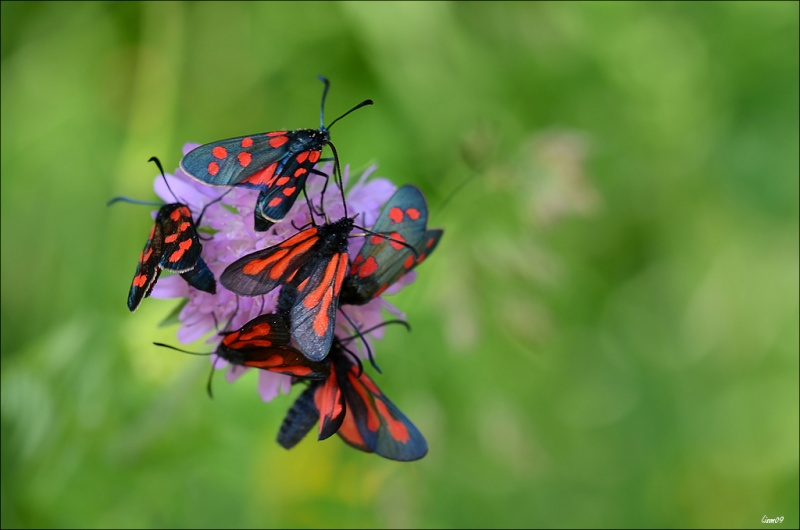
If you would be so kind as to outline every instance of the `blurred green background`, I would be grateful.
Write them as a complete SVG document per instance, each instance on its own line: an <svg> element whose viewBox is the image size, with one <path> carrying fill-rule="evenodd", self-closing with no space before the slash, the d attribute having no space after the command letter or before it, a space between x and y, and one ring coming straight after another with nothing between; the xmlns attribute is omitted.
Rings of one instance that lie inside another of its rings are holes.
<svg viewBox="0 0 800 530"><path fill-rule="evenodd" d="M763 527L762 517L785 517L781 526L798 527L798 3L32 3L2 2L2 527ZM104 205L114 195L153 199L153 154L171 171L180 161L181 145L282 128L317 127L321 86L315 75L329 76L328 121L365 97L377 103L337 124L332 134L343 160L359 170L378 162L380 175L420 186L429 198L432 225L447 229L442 244L410 288L390 300L406 312L414 331L389 329L377 352L384 374L375 380L427 437L430 453L418 463L397 463L350 449L336 437L321 443L310 437L289 453L274 442L280 422L300 389L269 404L259 401L252 372L233 386L217 376L215 400L205 396L206 361L153 347L153 339L177 344L174 328L157 328L175 302L150 299L132 316L124 302L151 220L143 207Z"/></svg>

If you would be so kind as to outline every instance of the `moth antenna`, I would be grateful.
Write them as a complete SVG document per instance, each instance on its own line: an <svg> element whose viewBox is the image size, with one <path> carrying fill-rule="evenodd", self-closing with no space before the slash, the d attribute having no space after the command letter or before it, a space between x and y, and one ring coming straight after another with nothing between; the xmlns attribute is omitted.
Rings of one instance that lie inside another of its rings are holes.
<svg viewBox="0 0 800 530"><path fill-rule="evenodd" d="M347 217L347 208L344 190L343 180L341 170L341 166L340 161L337 150L332 142L329 142L328 144L333 152L334 156L334 169L335 179L340 190L341 194L344 211L344 217ZM325 187L323 189L322 197L324 200L324 195ZM327 180L326 185L327 187Z"/></svg>
<svg viewBox="0 0 800 530"><path fill-rule="evenodd" d="M352 359L354 360L358 367L358 376L360 377L363 372L363 364L358 356L351 350L345 346L340 342L341 349L351 356Z"/></svg>
<svg viewBox="0 0 800 530"><path fill-rule="evenodd" d="M154 345L161 347L163 347L191 355L204 356L208 356L213 354L213 352L204 353L187 351L170 345L158 342L153 342Z"/></svg>
<svg viewBox="0 0 800 530"><path fill-rule="evenodd" d="M320 119L320 130L328 130L335 123L347 115L362 107L374 104L374 101L370 99L365 100L355 106L334 120L326 128L324 124L324 109L326 97L330 86L329 80L321 75L317 75L318 79L324 83L324 87L321 106Z"/></svg>
<svg viewBox="0 0 800 530"><path fill-rule="evenodd" d="M106 203L106 206L109 206L117 202L125 202L135 204L153 206L163 206L164 203L149 201L137 200L122 196L118 196L113 198Z"/></svg>
<svg viewBox="0 0 800 530"><path fill-rule="evenodd" d="M370 346L363 334L355 324L345 312L340 307L339 310L353 328L356 333L356 336L360 338L364 345L367 352L368 357L372 365L378 372L382 374L382 371L376 363Z"/></svg>
<svg viewBox="0 0 800 530"><path fill-rule="evenodd" d="M219 360L219 356L217 356L212 364L210 373L207 382L206 386L207 392L210 398L213 399L213 393L212 386L213 376L216 371L216 367Z"/></svg>
<svg viewBox="0 0 800 530"><path fill-rule="evenodd" d="M365 106L373 105L374 101L370 99L366 99L355 106L331 122L327 127L328 131L332 126L332 125L343 118L356 110Z"/></svg>
<svg viewBox="0 0 800 530"><path fill-rule="evenodd" d="M459 192L468 184L472 181L477 174L477 172L473 172L463 179L455 187L445 198L441 203L437 209L439 213L446 207L455 196Z"/></svg>
<svg viewBox="0 0 800 530"><path fill-rule="evenodd" d="M153 162L157 165L161 173L163 179L168 189L178 203L184 204L184 202L178 198L171 188L165 176L165 173L163 169L162 165L160 161L157 157L153 156L147 161Z"/></svg>
<svg viewBox="0 0 800 530"><path fill-rule="evenodd" d="M162 348L166 348L184 353L188 353L190 355L199 355L203 357L206 357L210 355L214 355L214 352L205 353L201 353L190 351L183 350L162 342L153 342L157 346L161 346ZM211 372L208 377L208 381L206 384L206 392L208 392L208 397L214 400L214 393L211 389L211 381L217 368L217 363L219 360L219 356L214 360L214 364L211 365Z"/></svg>
<svg viewBox="0 0 800 530"><path fill-rule="evenodd" d="M325 215L324 210L324 202L326 190L330 179L326 174L325 184L324 182L323 188L320 194L320 202L319 200L320 208L320 213L317 215L323 216ZM332 174L335 178L336 158L334 158L334 168ZM333 146L329 141L328 146L329 144L333 150L334 148Z"/></svg>
<svg viewBox="0 0 800 530"><path fill-rule="evenodd" d="M393 324L402 324L410 333L411 327L406 321L397 319L393 320L385 321L379 324L361 332L361 333L365 335L380 328ZM339 340L342 342L348 342L355 339L360 336L357 334Z"/></svg>
<svg viewBox="0 0 800 530"><path fill-rule="evenodd" d="M184 353L192 355L203 356L209 356L214 354L214 352L204 353L193 352L185 350L166 344L158 342L153 342L154 345L170 349ZM220 357L217 357L212 365L212 370L209 376L206 387L209 397L213 399L213 394L211 384L213 374L216 369L216 365Z"/></svg>
<svg viewBox="0 0 800 530"><path fill-rule="evenodd" d="M373 105L374 101L370 99L366 99L335 119L326 127L324 123L324 110L326 98L330 87L330 83L328 79L321 75L317 75L318 79L324 83L323 95L322 96L320 114L320 131L327 131L337 122L354 111L365 106ZM334 172L338 173L343 200L344 202L344 193L341 176L341 171L338 156L334 145L329 141L327 142L334 154ZM321 204L324 204L324 197L328 182L326 181L321 194ZM345 211L345 217L347 216L346 211L346 205L344 205Z"/></svg>
<svg viewBox="0 0 800 530"><path fill-rule="evenodd" d="M325 129L324 122L324 111L325 103L330 84L329 80L321 75L317 75L318 79L324 83L323 95L321 100L320 121L320 129Z"/></svg>
<svg viewBox="0 0 800 530"><path fill-rule="evenodd" d="M317 226L315 219L314 214L321 215L317 212L316 212L312 201L307 192L305 186L303 189L303 194L307 203L308 208L311 221L311 225ZM294 220L292 220L292 226L299 231L299 230L294 223Z"/></svg>
<svg viewBox="0 0 800 530"><path fill-rule="evenodd" d="M215 199L204 205L195 223L199 227L202 219L208 207L220 201L229 193L235 189L232 187L221 195Z"/></svg>

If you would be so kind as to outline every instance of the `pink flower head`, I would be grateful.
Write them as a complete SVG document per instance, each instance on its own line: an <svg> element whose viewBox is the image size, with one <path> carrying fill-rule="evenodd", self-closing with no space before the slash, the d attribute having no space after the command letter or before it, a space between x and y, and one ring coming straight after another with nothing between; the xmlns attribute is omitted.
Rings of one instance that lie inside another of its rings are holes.
<svg viewBox="0 0 800 530"><path fill-rule="evenodd" d="M228 265L247 254L278 244L298 232L297 227L304 227L312 222L306 200L297 200L283 221L266 232L254 231L253 211L259 191L239 187L227 188L213 187L191 178L179 168L173 173L165 175L169 188L159 174L155 181L155 191L166 203L181 202L188 205L197 221L203 211L198 227L203 241L202 257L217 279ZM217 280L216 295L193 289L178 275L168 275L161 278L152 291L153 298L184 298L188 300L179 314L180 326L176 334L179 341L189 343L211 333L207 342L216 345L221 340L220 331L238 329L257 316L276 311L279 288L262 296L242 297L228 290ZM380 177L367 180L377 168L371 165L346 193L347 216L358 214L355 224L371 228L384 204L397 188L387 179ZM312 177L306 182L305 190L312 203L323 210L332 222L345 216L341 193L334 184L332 162L316 168L330 177L323 201L322 192L326 179ZM359 329L366 330L380 324L384 319L381 311L387 310L402 319L404 315L380 296L362 306L345 306L344 311ZM292 384L289 376L259 369L259 393L264 401L270 401L282 391L288 393ZM353 329L340 313L337 317L336 335L343 339L354 335ZM416 277L412 271L387 290L387 294L396 292ZM232 365L227 373L227 380L234 381L249 368ZM358 237L349 239L347 251L354 257L364 241ZM383 337L383 328L366 333L367 341ZM229 364L213 355L214 366L224 368ZM345 187L349 179L349 166L345 166L342 175ZM198 146L188 142L183 149L184 154ZM222 200L205 207L224 193ZM315 216L316 223L325 221Z"/></svg>

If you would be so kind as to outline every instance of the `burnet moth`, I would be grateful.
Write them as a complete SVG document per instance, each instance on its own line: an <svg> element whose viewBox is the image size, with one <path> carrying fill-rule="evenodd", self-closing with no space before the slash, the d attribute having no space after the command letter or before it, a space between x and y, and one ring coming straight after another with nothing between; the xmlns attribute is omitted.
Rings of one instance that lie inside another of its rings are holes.
<svg viewBox="0 0 800 530"><path fill-rule="evenodd" d="M201 256L202 246L197 230L206 207L222 199L221 196L205 205L196 222L188 206L175 197L178 202L161 205L143 250L140 255L135 274L128 295L127 304L130 311L135 311L143 299L149 296L162 270L179 273L192 287L212 294L216 293L216 283L213 275ZM160 204L133 200L122 197L118 197L108 201L109 205L118 201L155 205ZM172 192L167 181L160 161L154 156L148 160L156 163L168 188Z"/></svg>
<svg viewBox="0 0 800 530"><path fill-rule="evenodd" d="M261 369L302 379L323 380L330 376L329 364L312 361L291 345L289 331L284 318L277 314L265 314L252 319L237 330L220 333L223 337L214 354L234 365ZM155 345L197 355L211 355L190 352L165 344L156 342ZM211 379L209 378L208 391L211 396Z"/></svg>
<svg viewBox="0 0 800 530"><path fill-rule="evenodd" d="M320 159L323 146L330 145L336 160L336 151L330 139L329 129L340 119L361 107L373 104L372 99L363 101L325 127L324 122L324 107L330 81L319 75L324 85L320 115L320 128L313 129L282 130L248 135L212 142L198 147L185 155L179 165L186 174L207 184L221 186L242 186L260 190L254 210L255 231L264 231L284 218L304 187L309 173L319 173L313 168Z"/></svg>
<svg viewBox="0 0 800 530"><path fill-rule="evenodd" d="M362 247L354 259L343 282L339 301L341 305L363 305L383 293L386 289L419 264L434 251L444 232L440 229L427 230L428 209L423 195L419 189L411 185L404 185L396 190L384 206L371 230L374 234L366 238Z"/></svg>
<svg viewBox="0 0 800 530"><path fill-rule="evenodd" d="M354 354L348 350L340 339L335 338L328 359L332 366L329 376L323 381L313 381L298 398L288 412L280 428L277 439L280 445L287 449L294 447L319 420L320 425L318 438L322 440L336 433L349 445L364 452L375 453L384 458L401 461L410 461L422 458L427 452L427 444L424 437L414 425L383 393L366 373Z"/></svg>

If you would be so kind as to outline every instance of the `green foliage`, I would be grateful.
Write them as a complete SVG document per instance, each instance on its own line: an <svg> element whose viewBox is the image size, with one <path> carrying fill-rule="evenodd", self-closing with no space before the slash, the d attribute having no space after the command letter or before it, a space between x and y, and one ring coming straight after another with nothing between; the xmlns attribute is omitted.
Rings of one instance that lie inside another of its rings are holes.
<svg viewBox="0 0 800 530"><path fill-rule="evenodd" d="M2 3L2 527L757 527L765 515L798 527L798 3L782 3L165 3ZM381 387L427 436L431 452L420 462L403 465L354 451L335 438L321 443L310 437L288 453L274 442L281 419L299 390L265 405L258 397L252 372L233 386L216 377L214 401L205 396L206 361L151 346L152 340L176 344L175 327L159 328L175 301L148 300L131 316L124 300L151 221L146 208L105 202L117 194L152 200L153 155L175 169L183 145L267 130L317 126L320 89L317 73L330 77L329 117L368 97L377 102L336 125L332 136L344 161L359 169L377 161L379 175L419 185L428 196L433 226L445 227L445 238L414 284L391 300L407 313L413 332L390 328L378 351Z"/></svg>

